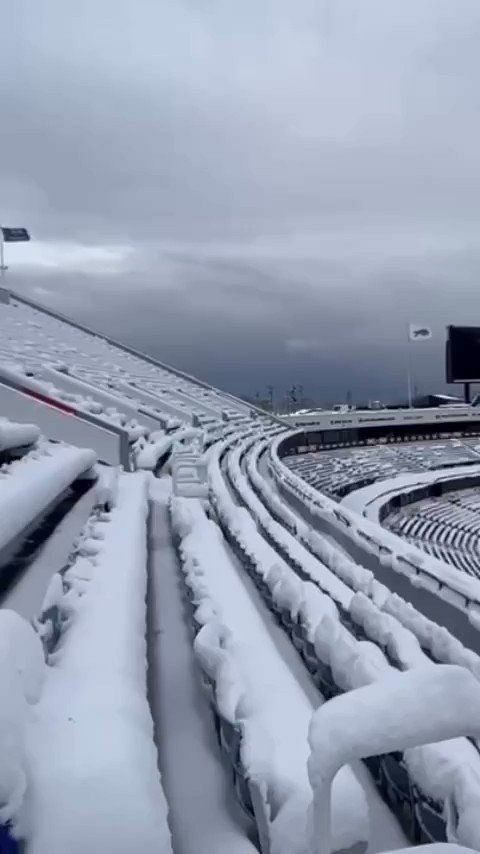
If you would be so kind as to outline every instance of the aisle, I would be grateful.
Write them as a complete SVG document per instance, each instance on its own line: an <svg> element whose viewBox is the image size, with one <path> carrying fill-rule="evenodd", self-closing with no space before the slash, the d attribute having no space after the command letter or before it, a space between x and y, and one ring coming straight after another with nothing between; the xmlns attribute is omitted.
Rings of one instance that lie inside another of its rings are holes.
<svg viewBox="0 0 480 854"><path fill-rule="evenodd" d="M231 776L223 763L214 733L213 719L202 691L192 653L192 640L184 614L176 557L171 541L165 504L158 500L152 503L149 573L148 620L149 683L150 698L156 733L163 787L170 807L169 820L175 854L258 854L247 836L250 825L238 804L231 785Z"/></svg>

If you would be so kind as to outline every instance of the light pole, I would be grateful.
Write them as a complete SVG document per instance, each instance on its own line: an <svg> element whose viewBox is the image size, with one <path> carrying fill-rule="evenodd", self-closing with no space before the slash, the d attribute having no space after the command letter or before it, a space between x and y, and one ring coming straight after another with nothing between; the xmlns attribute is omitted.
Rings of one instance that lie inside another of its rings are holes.
<svg viewBox="0 0 480 854"><path fill-rule="evenodd" d="M0 281L2 288L4 285L4 278L7 268L4 262L4 243L3 230L0 226Z"/></svg>
<svg viewBox="0 0 480 854"><path fill-rule="evenodd" d="M0 226L0 285L3 289L5 286L5 273L8 268L5 262L4 244L7 242L24 242L30 240L30 235L27 229L23 227L12 227Z"/></svg>
<svg viewBox="0 0 480 854"><path fill-rule="evenodd" d="M269 384L271 385L267 385L267 391L269 396L271 413L272 411L273 413L273 405L274 389L273 385Z"/></svg>

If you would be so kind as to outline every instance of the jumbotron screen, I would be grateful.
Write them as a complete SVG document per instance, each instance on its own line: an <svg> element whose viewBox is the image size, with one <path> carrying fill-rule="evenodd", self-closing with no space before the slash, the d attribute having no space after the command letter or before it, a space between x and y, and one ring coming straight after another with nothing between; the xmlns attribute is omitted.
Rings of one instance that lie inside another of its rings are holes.
<svg viewBox="0 0 480 854"><path fill-rule="evenodd" d="M447 382L451 383L460 382L480 382L480 327L458 326L449 326L447 344Z"/></svg>

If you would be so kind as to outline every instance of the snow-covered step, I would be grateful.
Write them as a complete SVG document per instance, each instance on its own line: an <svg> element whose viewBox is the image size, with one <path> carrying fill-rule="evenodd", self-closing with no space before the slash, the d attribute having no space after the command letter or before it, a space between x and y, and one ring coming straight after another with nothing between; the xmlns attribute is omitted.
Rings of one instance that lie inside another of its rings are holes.
<svg viewBox="0 0 480 854"><path fill-rule="evenodd" d="M191 626L185 618L184 586L179 584L178 558L173 542L167 505L171 492L170 478L152 481L152 506L150 518L149 590L148 605L149 614L147 644L149 665L150 698L163 785L169 806L169 822L174 850L183 854L257 854L257 849L250 839L253 835L252 820L243 811L236 797L229 765L225 762L216 739L208 699L200 690L198 667L193 652Z"/></svg>
<svg viewBox="0 0 480 854"><path fill-rule="evenodd" d="M146 620L147 556L146 550L147 476L143 473L120 475L116 506L108 513L95 514L87 525L75 560L62 576L55 576L45 598L43 631L48 636L50 612L58 611L63 629L60 645L49 658L44 686L28 736L29 784L21 811L25 818L26 854L86 854L133 854L171 854L170 832L167 821L167 806L160 782L151 715L147 700L146 659Z"/></svg>

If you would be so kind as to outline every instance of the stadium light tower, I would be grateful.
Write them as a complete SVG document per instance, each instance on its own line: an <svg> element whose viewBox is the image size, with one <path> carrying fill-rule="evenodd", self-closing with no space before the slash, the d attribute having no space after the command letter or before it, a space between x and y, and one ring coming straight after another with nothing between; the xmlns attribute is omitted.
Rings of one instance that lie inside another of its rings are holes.
<svg viewBox="0 0 480 854"><path fill-rule="evenodd" d="M0 278L1 286L4 287L4 279L5 273L8 268L5 264L4 249L4 244L7 242L24 242L30 240L30 235L27 229L23 227L10 227L0 226Z"/></svg>

